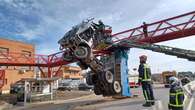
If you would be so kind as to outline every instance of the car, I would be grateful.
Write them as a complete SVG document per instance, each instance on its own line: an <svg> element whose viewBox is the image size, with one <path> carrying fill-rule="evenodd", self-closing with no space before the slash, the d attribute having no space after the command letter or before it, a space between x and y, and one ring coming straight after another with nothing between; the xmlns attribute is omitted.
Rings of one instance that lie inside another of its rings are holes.
<svg viewBox="0 0 195 110"><path fill-rule="evenodd" d="M11 85L10 90L10 94L12 94L16 95L17 99L17 101L22 102L24 101L24 92L25 90L24 83L23 83L19 81L17 82L16 83Z"/></svg>
<svg viewBox="0 0 195 110"><path fill-rule="evenodd" d="M59 85L58 90L62 90L62 91L66 90L71 91L72 89L71 85L69 84L71 83L62 83L60 84Z"/></svg>
<svg viewBox="0 0 195 110"><path fill-rule="evenodd" d="M22 83L14 83L16 84L12 84L10 87L10 94L16 94L20 92L24 91L24 84Z"/></svg>
<svg viewBox="0 0 195 110"><path fill-rule="evenodd" d="M78 89L81 90L93 90L93 86L90 86L85 83L81 83L80 85L79 83Z"/></svg>

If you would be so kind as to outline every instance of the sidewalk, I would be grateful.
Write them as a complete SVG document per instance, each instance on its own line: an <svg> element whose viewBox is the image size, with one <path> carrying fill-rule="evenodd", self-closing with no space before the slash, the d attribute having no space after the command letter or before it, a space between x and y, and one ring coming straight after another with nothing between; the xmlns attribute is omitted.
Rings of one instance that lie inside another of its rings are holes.
<svg viewBox="0 0 195 110"><path fill-rule="evenodd" d="M1 100L0 105L0 110L7 110L12 108L12 105L5 102L2 102Z"/></svg>
<svg viewBox="0 0 195 110"><path fill-rule="evenodd" d="M164 84L153 84L153 87L156 88L164 88Z"/></svg>
<svg viewBox="0 0 195 110"><path fill-rule="evenodd" d="M81 100L83 101L83 100L87 99L87 100L95 98L93 97L98 97L94 95L96 94L90 94L92 95L83 96L76 98L69 99L65 100L56 100L48 101L40 102L28 103L24 106L12 106L15 108L10 110L14 110L27 109L30 107L32 107L48 104L60 104L73 102Z"/></svg>

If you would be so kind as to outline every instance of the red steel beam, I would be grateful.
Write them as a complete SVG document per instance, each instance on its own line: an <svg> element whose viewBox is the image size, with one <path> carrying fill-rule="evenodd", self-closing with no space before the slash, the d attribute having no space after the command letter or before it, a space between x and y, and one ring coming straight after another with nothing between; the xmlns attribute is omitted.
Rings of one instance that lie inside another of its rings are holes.
<svg viewBox="0 0 195 110"><path fill-rule="evenodd" d="M195 20L195 11L188 13L174 17L163 20L157 22L146 24L147 28L147 32L148 36L147 38L144 36L143 25L132 29L127 30L114 34L113 35L114 42L119 42L122 40L131 40L142 41L147 42L154 43L171 40L190 36L195 35L195 26L194 28Z"/></svg>
<svg viewBox="0 0 195 110"><path fill-rule="evenodd" d="M143 26L141 26L131 29L120 32L112 35L112 37L115 43L119 42L123 40L133 40L145 42L154 43L171 40L186 37L193 35L195 35L195 11L188 13L174 17L163 20L156 22L147 24L147 32L148 36L147 37L143 36L146 34L143 31ZM66 62L61 58L63 52L59 52L54 54L48 55L34 55L27 57L24 54L20 53L4 53L0 52L0 66L29 66L50 67L55 67L68 64L72 62ZM105 54L109 54L109 52L105 50L102 50L98 51L94 51L94 54L99 55ZM181 20L184 19L186 20ZM73 61L74 62L77 60Z"/></svg>
<svg viewBox="0 0 195 110"><path fill-rule="evenodd" d="M166 34L153 37L154 38L149 37L142 40L138 40L142 42L156 43L160 42L165 41L176 39L187 37L194 35L195 35L195 28L188 28L190 29L186 29L182 31L179 31Z"/></svg>

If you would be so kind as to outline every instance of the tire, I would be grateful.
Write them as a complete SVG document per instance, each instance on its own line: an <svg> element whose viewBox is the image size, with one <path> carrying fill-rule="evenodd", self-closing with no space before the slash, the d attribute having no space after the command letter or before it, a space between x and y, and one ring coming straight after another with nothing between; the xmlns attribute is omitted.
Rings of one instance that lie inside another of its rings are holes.
<svg viewBox="0 0 195 110"><path fill-rule="evenodd" d="M81 46L77 47L74 51L74 55L79 59L83 59L89 57L90 53L91 55L90 47L84 46Z"/></svg>
<svg viewBox="0 0 195 110"><path fill-rule="evenodd" d="M97 95L101 95L102 94L101 90L96 86L98 85L94 86L94 93Z"/></svg>
<svg viewBox="0 0 195 110"><path fill-rule="evenodd" d="M114 81L113 86L113 88L114 92L118 94L119 93L121 93L122 89L120 83L118 81Z"/></svg>
<svg viewBox="0 0 195 110"><path fill-rule="evenodd" d="M105 75L105 80L109 83L113 83L114 79L114 75L111 73L113 72L107 71L106 72L104 75Z"/></svg>
<svg viewBox="0 0 195 110"><path fill-rule="evenodd" d="M62 56L64 61L70 62L73 61L73 57L71 53L69 52L64 52Z"/></svg>

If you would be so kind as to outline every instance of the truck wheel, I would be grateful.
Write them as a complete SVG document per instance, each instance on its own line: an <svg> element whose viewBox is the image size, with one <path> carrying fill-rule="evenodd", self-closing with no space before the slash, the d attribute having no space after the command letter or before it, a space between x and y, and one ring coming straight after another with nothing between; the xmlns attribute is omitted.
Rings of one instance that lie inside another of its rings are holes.
<svg viewBox="0 0 195 110"><path fill-rule="evenodd" d="M94 93L97 95L101 95L102 94L101 90L96 86L98 85L94 86Z"/></svg>
<svg viewBox="0 0 195 110"><path fill-rule="evenodd" d="M73 60L73 57L71 53L69 52L64 52L62 56L64 61L68 61L69 62Z"/></svg>
<svg viewBox="0 0 195 110"><path fill-rule="evenodd" d="M118 81L114 81L113 86L113 90L114 88L115 93L120 93L122 90L120 83Z"/></svg>
<svg viewBox="0 0 195 110"><path fill-rule="evenodd" d="M74 54L78 59L82 59L87 58L90 54L90 48L85 46L80 46L76 48L74 52Z"/></svg>
<svg viewBox="0 0 195 110"><path fill-rule="evenodd" d="M112 73L113 72L107 71L106 70L105 77L106 81L109 83L113 83L114 77Z"/></svg>

